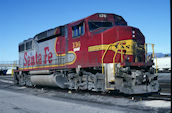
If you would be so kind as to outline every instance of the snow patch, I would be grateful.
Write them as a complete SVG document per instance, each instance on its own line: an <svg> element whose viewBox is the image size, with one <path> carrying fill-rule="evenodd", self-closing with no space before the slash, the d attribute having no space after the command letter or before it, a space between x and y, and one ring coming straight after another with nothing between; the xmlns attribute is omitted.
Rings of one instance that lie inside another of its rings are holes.
<svg viewBox="0 0 172 113"><path fill-rule="evenodd" d="M151 101L143 101L142 104L149 107L159 107L163 108L170 107L171 106L171 102L169 101L157 100L153 100Z"/></svg>
<svg viewBox="0 0 172 113"><path fill-rule="evenodd" d="M7 83L11 83L12 85L13 81L5 80L0 80L2 82Z"/></svg>

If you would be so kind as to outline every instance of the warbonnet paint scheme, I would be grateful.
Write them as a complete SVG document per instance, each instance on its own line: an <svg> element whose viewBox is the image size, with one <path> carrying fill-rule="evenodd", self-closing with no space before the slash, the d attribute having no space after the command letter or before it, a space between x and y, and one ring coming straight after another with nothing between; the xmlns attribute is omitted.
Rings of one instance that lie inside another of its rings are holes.
<svg viewBox="0 0 172 113"><path fill-rule="evenodd" d="M15 72L14 78L16 84L29 86L38 85L52 86L57 87L80 90L85 90L100 91L104 92L112 90L117 90L120 92L128 94L137 94L155 92L159 91L159 85L157 79L157 75L152 67L153 63L153 58L146 58L147 50L144 36L139 29L131 26L128 26L126 21L120 16L115 14L101 13L97 13L77 21L42 32L29 39L24 41L19 44L19 68Z"/></svg>

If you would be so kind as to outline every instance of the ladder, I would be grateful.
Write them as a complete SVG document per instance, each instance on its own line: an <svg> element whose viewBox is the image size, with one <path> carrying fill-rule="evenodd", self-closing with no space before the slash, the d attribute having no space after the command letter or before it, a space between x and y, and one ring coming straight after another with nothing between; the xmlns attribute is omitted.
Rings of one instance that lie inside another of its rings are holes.
<svg viewBox="0 0 172 113"><path fill-rule="evenodd" d="M116 67L115 64L116 64L115 61L117 53L119 53L119 47L121 47L121 52L120 51L121 55L121 62L123 62L123 49L122 48L124 48L123 45L124 42L120 42L116 44L109 44L106 49L105 52L104 51L101 61L102 59L102 74L105 74L105 90L114 90L114 87L110 87L110 83L108 81L108 75L104 73L104 59L106 54L110 47L114 46L115 47L117 48L114 50L115 53L113 57L113 70L114 80L115 78L116 71L115 68Z"/></svg>

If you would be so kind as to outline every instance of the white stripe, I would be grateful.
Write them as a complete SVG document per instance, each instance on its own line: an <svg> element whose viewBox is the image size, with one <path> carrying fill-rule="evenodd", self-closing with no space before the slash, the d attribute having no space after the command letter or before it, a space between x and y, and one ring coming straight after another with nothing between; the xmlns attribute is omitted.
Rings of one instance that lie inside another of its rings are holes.
<svg viewBox="0 0 172 113"><path fill-rule="evenodd" d="M0 80L1 82L10 83L12 84L13 82L14 81L4 80Z"/></svg>

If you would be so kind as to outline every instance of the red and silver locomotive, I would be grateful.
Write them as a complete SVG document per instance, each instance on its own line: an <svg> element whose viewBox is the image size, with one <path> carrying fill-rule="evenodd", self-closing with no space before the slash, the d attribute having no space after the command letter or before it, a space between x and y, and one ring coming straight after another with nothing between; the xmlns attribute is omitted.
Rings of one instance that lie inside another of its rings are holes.
<svg viewBox="0 0 172 113"><path fill-rule="evenodd" d="M61 26L42 32L29 39L24 41L19 44L19 68L15 72L14 76L16 84L29 86L38 85L51 86L70 89L100 91L104 92L112 90L117 90L123 93L130 94L137 94L155 92L159 91L159 85L157 79L157 75L152 67L153 63L152 58L148 59L146 58L145 38L139 29L134 27L128 26L126 21L120 16L115 14L101 13L97 13L83 19Z"/></svg>

